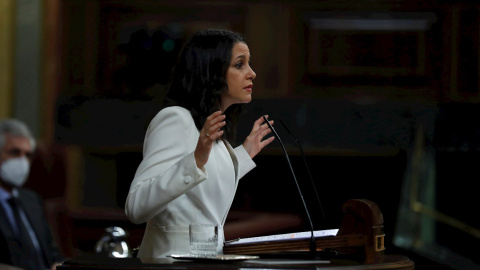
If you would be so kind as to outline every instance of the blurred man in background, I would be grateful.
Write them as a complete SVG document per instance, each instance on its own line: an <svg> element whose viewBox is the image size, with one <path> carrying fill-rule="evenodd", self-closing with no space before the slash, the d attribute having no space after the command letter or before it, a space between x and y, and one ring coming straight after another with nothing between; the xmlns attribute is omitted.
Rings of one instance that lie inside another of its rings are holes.
<svg viewBox="0 0 480 270"><path fill-rule="evenodd" d="M27 126L21 121L13 119L0 120L0 246L2 250L0 254L0 264L14 266L23 269L53 269L65 259L57 247L46 219L43 207L43 200L36 192L22 187L29 174L31 161L35 148L35 140Z"/></svg>

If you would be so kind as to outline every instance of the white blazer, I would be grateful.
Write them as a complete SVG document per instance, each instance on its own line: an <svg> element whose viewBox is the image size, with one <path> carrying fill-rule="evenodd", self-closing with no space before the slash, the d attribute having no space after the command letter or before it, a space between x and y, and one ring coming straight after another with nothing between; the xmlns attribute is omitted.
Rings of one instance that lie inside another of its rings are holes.
<svg viewBox="0 0 480 270"><path fill-rule="evenodd" d="M181 107L175 106L162 109L151 122L146 133L143 150L143 159L138 168L131 184L125 207L126 214L132 222L138 224L147 222L145 233L138 254L138 258L152 258L165 257L171 254L190 254L188 225L192 223L202 223L217 224L219 228L219 240L217 251L222 252L224 238L223 227L235 194L239 179L256 166L245 149L240 145L234 149L227 143L220 141L214 143L207 164L201 169L197 168L193 153L199 137L199 132L196 127L189 111Z"/></svg>

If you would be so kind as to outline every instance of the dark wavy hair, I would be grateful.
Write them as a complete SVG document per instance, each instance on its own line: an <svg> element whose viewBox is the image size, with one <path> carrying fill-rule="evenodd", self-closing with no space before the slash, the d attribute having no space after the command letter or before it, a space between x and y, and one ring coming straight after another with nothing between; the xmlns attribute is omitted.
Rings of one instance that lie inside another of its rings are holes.
<svg viewBox="0 0 480 270"><path fill-rule="evenodd" d="M233 46L239 42L247 43L240 34L228 30L216 29L209 29L196 32L185 45L182 50L167 87L167 91L164 100L163 107L176 106L180 106L185 108L190 111L198 130L201 130L207 117L214 112L220 110L220 100L222 92L227 91L226 74L229 67ZM232 142L235 140L236 128L239 116L242 110L242 104L232 104L224 113L226 116L226 124L224 127L224 139Z"/></svg>

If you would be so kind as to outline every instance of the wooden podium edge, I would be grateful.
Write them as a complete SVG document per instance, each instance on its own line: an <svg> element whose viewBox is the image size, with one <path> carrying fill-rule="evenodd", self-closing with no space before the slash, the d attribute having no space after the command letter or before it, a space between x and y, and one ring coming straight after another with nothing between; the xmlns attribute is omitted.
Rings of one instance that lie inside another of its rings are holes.
<svg viewBox="0 0 480 270"><path fill-rule="evenodd" d="M318 237L314 238L317 246L317 251L332 250L358 258L365 263L377 263L383 261L384 255L384 239L383 216L378 206L374 202L363 199L351 199L344 203L342 210L344 214L337 236ZM240 244L233 244L225 243L223 250L224 254L243 254L248 255L287 252L309 251L310 239L290 239L288 240L264 241L260 242Z"/></svg>

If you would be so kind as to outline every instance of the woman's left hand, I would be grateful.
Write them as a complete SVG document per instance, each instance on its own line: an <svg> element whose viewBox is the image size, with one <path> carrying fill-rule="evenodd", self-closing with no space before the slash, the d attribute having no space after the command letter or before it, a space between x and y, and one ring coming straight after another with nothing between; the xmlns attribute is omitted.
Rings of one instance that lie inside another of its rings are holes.
<svg viewBox="0 0 480 270"><path fill-rule="evenodd" d="M268 134L272 132L271 131L267 123L262 124L264 121L263 116L256 120L250 133L247 137L243 144L243 146L249 154L251 158L255 157L265 146L269 144L274 140L274 135L264 140L263 138ZM273 125L274 120L269 121L270 125ZM266 116L268 120L268 115L266 115Z"/></svg>

